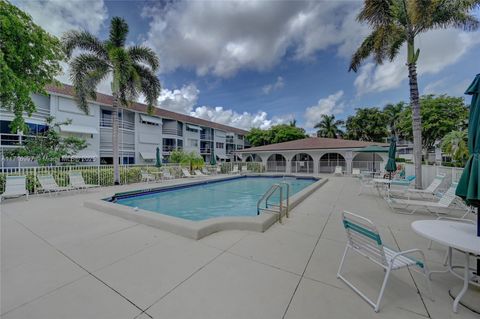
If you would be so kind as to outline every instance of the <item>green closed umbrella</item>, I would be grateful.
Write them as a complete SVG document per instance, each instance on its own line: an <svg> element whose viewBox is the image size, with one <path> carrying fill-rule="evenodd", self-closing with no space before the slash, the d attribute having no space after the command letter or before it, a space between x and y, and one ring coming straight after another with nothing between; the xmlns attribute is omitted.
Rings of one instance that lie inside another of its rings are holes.
<svg viewBox="0 0 480 319"><path fill-rule="evenodd" d="M356 152L365 153L372 153L373 171L374 173L375 171L375 153L387 153L390 151L386 148L381 146L375 145L370 145L368 146L363 148L356 151Z"/></svg>
<svg viewBox="0 0 480 319"><path fill-rule="evenodd" d="M385 166L385 169L388 173L389 171L389 177L391 180L391 173L396 171L397 168L395 156L396 156L396 141L395 137L392 137L391 139L389 148L388 153L388 160Z"/></svg>
<svg viewBox="0 0 480 319"><path fill-rule="evenodd" d="M472 95L472 99L470 109L468 129L468 141L469 157L457 186L456 195L464 199L466 203L477 208L480 207L480 126L480 74L477 74L474 80L464 94ZM477 236L480 236L480 215L477 214Z"/></svg>
<svg viewBox="0 0 480 319"><path fill-rule="evenodd" d="M155 166L157 167L161 167L161 159L160 150L158 146L156 149L156 162Z"/></svg>
<svg viewBox="0 0 480 319"><path fill-rule="evenodd" d="M216 166L216 157L214 153L214 149L212 147L212 150L210 160L210 165L214 166L215 164Z"/></svg>

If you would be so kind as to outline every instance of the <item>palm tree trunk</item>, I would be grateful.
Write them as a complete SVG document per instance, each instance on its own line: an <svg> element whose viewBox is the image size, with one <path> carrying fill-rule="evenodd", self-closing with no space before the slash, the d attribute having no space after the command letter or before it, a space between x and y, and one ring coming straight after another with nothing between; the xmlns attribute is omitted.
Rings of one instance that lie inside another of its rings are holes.
<svg viewBox="0 0 480 319"><path fill-rule="evenodd" d="M112 144L113 158L114 180L114 185L120 185L119 159L119 144L118 142L119 138L119 134L118 111L118 98L116 93L113 93L113 100L112 123Z"/></svg>
<svg viewBox="0 0 480 319"><path fill-rule="evenodd" d="M410 96L410 101L412 109L412 122L413 134L414 150L413 150L415 170L415 189L422 189L422 144L421 123L421 119L419 99L419 94L417 78L416 66L416 62L409 62L408 65L409 76Z"/></svg>

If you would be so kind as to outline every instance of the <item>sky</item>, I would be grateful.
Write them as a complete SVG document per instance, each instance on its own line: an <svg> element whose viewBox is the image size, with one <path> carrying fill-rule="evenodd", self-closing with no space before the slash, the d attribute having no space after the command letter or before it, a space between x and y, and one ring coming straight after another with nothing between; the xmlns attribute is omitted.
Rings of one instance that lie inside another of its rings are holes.
<svg viewBox="0 0 480 319"><path fill-rule="evenodd" d="M347 71L351 56L370 30L368 26L357 23L356 17L362 5L362 1L283 1L264 0L170 1L42 0L13 0L14 4L31 15L34 21L52 34L58 36L71 29L87 30L101 39L107 39L111 17L122 16L129 25L128 45L147 45L157 53L161 64L158 75L163 87L157 105L171 110L245 129L253 127L265 128L294 119L310 133L323 114L332 114L344 120L359 107L378 107L409 99L407 69L405 65L406 48L402 47L395 61L378 66L368 59L356 73ZM445 94L461 96L476 74L480 72L480 31L468 32L457 29L443 29L421 34L416 42L421 51L418 64L420 94ZM64 72L58 79L69 84L68 65L64 64ZM110 93L109 81L99 85L99 92Z"/></svg>

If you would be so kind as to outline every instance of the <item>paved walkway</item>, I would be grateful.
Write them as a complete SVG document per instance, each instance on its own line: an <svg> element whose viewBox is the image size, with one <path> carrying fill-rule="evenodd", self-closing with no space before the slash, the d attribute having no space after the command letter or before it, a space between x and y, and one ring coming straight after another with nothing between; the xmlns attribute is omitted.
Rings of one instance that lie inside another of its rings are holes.
<svg viewBox="0 0 480 319"><path fill-rule="evenodd" d="M395 272L387 289L381 312L377 314L363 300L336 278L336 272L345 244L345 235L340 222L340 211L348 210L373 219L377 224L387 244L402 250L417 247L425 250L431 269L440 269L444 250L437 245L427 252L427 241L411 232L410 223L415 219L433 218L429 215L406 216L392 213L381 199L373 194L357 195L359 184L356 179L344 177L330 177L330 181L292 211L292 217L262 233L231 231L216 233L198 241L188 239L83 207L83 200L105 197L115 192L143 187L139 185L100 189L87 194L31 197L30 201L12 200L1 205L1 318L10 319L103 318L249 318L342 318L479 318L461 306L458 315L452 313L448 288L460 284L459 280L447 274L433 276L435 303L426 297L423 277L405 269ZM382 269L352 254L346 269L349 277L371 296L375 296L383 277Z"/></svg>

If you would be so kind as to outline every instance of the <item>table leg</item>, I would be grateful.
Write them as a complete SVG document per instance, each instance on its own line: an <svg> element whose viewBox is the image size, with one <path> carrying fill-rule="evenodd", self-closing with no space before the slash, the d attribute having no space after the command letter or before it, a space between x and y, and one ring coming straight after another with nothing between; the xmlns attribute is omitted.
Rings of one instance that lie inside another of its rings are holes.
<svg viewBox="0 0 480 319"><path fill-rule="evenodd" d="M439 270L431 271L429 273L429 278L431 278L431 275L435 273L444 273L453 272L452 263L452 253L453 249L450 247L448 247L447 250L447 262L445 266L447 266L447 269L443 270Z"/></svg>
<svg viewBox="0 0 480 319"><path fill-rule="evenodd" d="M453 312L456 313L458 312L458 305L461 299L467 290L469 285L469 274L470 270L469 265L469 254L465 252L465 259L464 278L464 284L462 289L457 296L454 301L453 308Z"/></svg>

